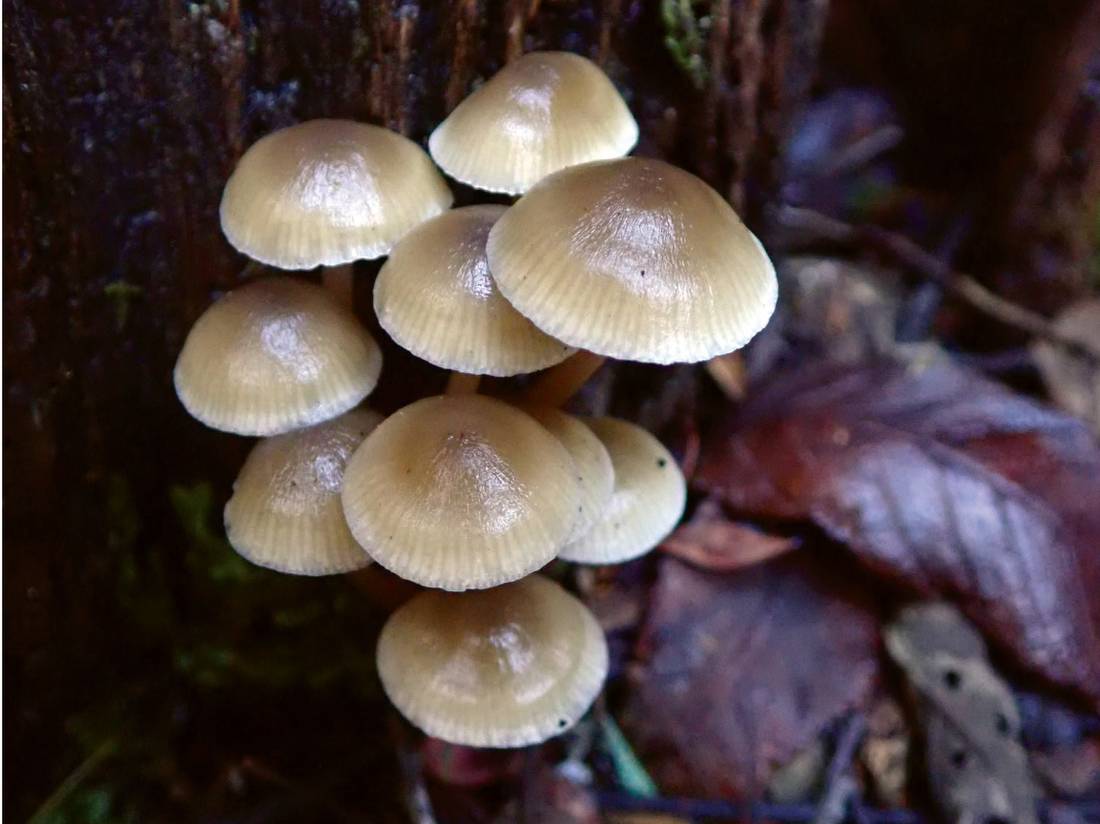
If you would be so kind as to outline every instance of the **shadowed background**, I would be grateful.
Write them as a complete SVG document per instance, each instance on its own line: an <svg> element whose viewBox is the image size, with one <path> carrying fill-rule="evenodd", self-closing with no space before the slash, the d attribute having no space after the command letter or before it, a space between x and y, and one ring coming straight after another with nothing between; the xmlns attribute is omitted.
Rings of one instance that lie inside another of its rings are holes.
<svg viewBox="0 0 1100 824"><path fill-rule="evenodd" d="M865 206L802 177L798 164L816 133L798 129L806 103L840 87L871 87L889 102L907 137L892 167L892 185L921 191L916 218L909 203L876 202L877 215L935 248L962 214L967 228L955 262L1031 308L1053 312L1082 290L1091 229L1084 204L1097 193L1099 126L1080 106L1100 25L1100 3L1056 0L1042 10L988 0L912 3L876 0L718 0L714 3L522 0L442 2L135 2L4 2L4 359L6 800L17 817L28 815L78 771L110 758L128 759L137 785L79 802L207 820L294 820L293 810L325 810L341 792L386 821L403 815L386 776L401 766L367 745L389 734L372 664L373 636L385 611L387 581L361 583L285 579L248 568L228 553L220 537L220 509L250 442L206 430L186 416L171 390L171 369L188 327L213 298L243 279L247 262L226 244L216 222L221 188L243 149L267 131L313 117L347 117L382 124L420 140L478 82L523 50L554 48L584 53L602 65L623 92L642 129L638 153L666 158L700 175L730 198L767 242L769 208L782 194L849 217ZM397 351L373 325L387 356L375 405L384 412L442 387L443 374ZM644 416L646 395L665 372L628 366L615 386L617 409ZM272 791L235 796L219 752L236 754ZM964 312L949 332L982 347L988 328ZM358 265L358 309L367 318L375 264ZM284 772L309 774L317 798L280 782ZM275 753L279 772L248 758L255 752ZM652 412L650 426L668 427L670 416Z"/></svg>

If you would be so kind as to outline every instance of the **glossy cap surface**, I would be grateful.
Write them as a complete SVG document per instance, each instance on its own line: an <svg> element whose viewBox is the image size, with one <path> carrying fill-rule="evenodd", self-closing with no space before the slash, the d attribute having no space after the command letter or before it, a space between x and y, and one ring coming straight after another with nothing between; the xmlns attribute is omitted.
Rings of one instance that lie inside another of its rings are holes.
<svg viewBox="0 0 1100 824"><path fill-rule="evenodd" d="M656 159L625 158L569 168L544 179L502 216L490 233L487 250L491 273L507 300L545 332L570 345L617 359L662 363L702 361L739 348L764 327L774 311L777 294L776 272L759 242L715 191L691 174Z"/></svg>
<svg viewBox="0 0 1100 824"><path fill-rule="evenodd" d="M360 259L384 256L396 241L419 223L448 209L454 197L427 154L416 144L391 130L352 121L323 119L309 121L271 133L253 144L243 155L225 187L220 209L222 231L234 247L255 260L284 269L309 269L319 265L334 266Z"/></svg>
<svg viewBox="0 0 1100 824"><path fill-rule="evenodd" d="M608 671L608 651L602 630L586 607L552 581L536 575L495 589L461 594L432 591L419 594L393 614L382 631L377 650L378 671L389 698L410 721L430 735L452 743L481 747L518 747L541 742L572 727L587 710L599 692Z"/></svg>
<svg viewBox="0 0 1100 824"><path fill-rule="evenodd" d="M540 331L503 298L489 272L484 248L490 229L506 207L487 205L454 209L418 226L396 245L375 281L374 304L381 325L397 343L419 357L442 368L473 374L507 376L536 371L558 363L575 351Z"/></svg>
<svg viewBox="0 0 1100 824"><path fill-rule="evenodd" d="M268 436L320 423L353 408L375 388L381 369L381 353L375 342L350 311L336 303L328 292L312 284L283 276L254 281L229 293L206 310L190 331L174 370L176 393L190 414L212 428L244 435Z"/></svg>
<svg viewBox="0 0 1100 824"><path fill-rule="evenodd" d="M619 563L641 556L656 546L672 531L682 515L686 502L686 481L672 456L662 444L648 432L635 424L614 418L594 418L585 421L608 450L615 471L615 490L595 526L585 534L562 549L559 557L570 561L594 564Z"/></svg>
<svg viewBox="0 0 1100 824"><path fill-rule="evenodd" d="M529 574L552 559L571 533L580 494L572 459L559 441L531 417L502 402L479 395L451 395L424 399L399 410L371 433L350 460L345 476L343 507L353 535L378 563L400 576L425 586L454 590L493 587Z"/></svg>
<svg viewBox="0 0 1100 824"><path fill-rule="evenodd" d="M314 576L349 572L366 566L371 560L351 534L344 519L340 497L346 461L370 431L382 421L381 414L361 408L316 426L264 439L253 448L234 483L233 494L225 507L224 518L228 540L238 553L254 564L290 574Z"/></svg>
<svg viewBox="0 0 1100 824"><path fill-rule="evenodd" d="M582 56L565 52L532 52L507 65L461 103L431 135L428 146L434 160L451 177L478 189L520 195L548 174L579 163L626 155L638 141L638 126L618 91L600 68Z"/></svg>

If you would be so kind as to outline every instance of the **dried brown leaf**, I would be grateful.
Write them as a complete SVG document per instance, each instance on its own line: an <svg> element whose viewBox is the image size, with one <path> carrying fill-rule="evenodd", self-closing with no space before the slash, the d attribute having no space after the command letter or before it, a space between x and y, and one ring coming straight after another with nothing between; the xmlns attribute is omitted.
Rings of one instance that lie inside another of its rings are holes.
<svg viewBox="0 0 1100 824"><path fill-rule="evenodd" d="M796 547L797 541L793 538L768 534L748 525L733 521L724 515L719 505L712 501L705 501L697 510L689 522L682 525L666 539L659 549L699 567L719 572L729 572L774 558Z"/></svg>
<svg viewBox="0 0 1100 824"><path fill-rule="evenodd" d="M811 520L852 549L871 569L923 591L949 596L1002 649L1039 674L1100 701L1100 600L1090 596L1100 587L1100 450L1083 425L957 366L945 362L916 373L895 365L850 367L815 364L771 383L726 428L707 439L695 484L745 513Z"/></svg>
<svg viewBox="0 0 1100 824"><path fill-rule="evenodd" d="M742 798L760 796L773 770L810 744L830 720L868 700L878 671L876 618L861 589L827 562L800 551L729 575L704 572L670 558L662 561L640 647L642 658L623 718L661 790L669 794Z"/></svg>

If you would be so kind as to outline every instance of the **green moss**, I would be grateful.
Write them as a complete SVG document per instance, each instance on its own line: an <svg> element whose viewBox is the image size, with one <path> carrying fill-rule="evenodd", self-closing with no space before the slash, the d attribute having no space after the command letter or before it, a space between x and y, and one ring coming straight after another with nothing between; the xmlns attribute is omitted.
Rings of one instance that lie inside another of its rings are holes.
<svg viewBox="0 0 1100 824"><path fill-rule="evenodd" d="M705 88L708 78L708 72L703 57L707 34L711 24L709 16L697 13L696 6L703 5L689 0L662 0L661 12L665 35L664 41L666 48L682 71L686 74L697 89Z"/></svg>
<svg viewBox="0 0 1100 824"><path fill-rule="evenodd" d="M105 285L103 291L105 296L111 301L114 311L117 331L122 331L128 319L132 302L142 296L145 291L140 286L120 280Z"/></svg>

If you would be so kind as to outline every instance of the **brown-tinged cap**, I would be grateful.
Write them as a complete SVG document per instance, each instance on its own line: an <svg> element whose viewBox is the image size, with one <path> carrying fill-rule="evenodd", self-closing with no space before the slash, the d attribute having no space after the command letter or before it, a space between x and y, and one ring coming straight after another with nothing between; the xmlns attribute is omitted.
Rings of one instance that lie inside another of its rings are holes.
<svg viewBox="0 0 1100 824"><path fill-rule="evenodd" d="M352 121L323 119L309 121L276 131L260 139L245 152L225 187L220 209L222 229L232 246L255 260L284 269L308 269L321 265L330 266L386 255L396 241L419 223L448 209L454 197L427 154L416 144L391 130Z"/></svg>
<svg viewBox="0 0 1100 824"><path fill-rule="evenodd" d="M572 459L558 440L528 415L500 401L478 395L451 395L424 399L399 410L373 431L350 459L345 476L343 507L352 533L378 563L400 576L423 585L450 590L478 589L495 586L522 577L549 562L571 534L580 495Z"/></svg>
<svg viewBox="0 0 1100 824"><path fill-rule="evenodd" d="M615 485L614 469L607 449L593 431L580 419L558 409L544 406L525 406L524 410L533 417L562 443L572 458L577 474L580 496L572 537L580 537L589 531L597 522L610 501Z"/></svg>
<svg viewBox="0 0 1100 824"><path fill-rule="evenodd" d="M548 174L579 163L626 155L638 141L638 126L617 90L601 69L585 57L565 52L532 52L507 65L461 103L431 135L428 146L434 160L450 177L479 189L510 194L523 193Z"/></svg>
<svg viewBox="0 0 1100 824"><path fill-rule="evenodd" d="M422 592L393 614L383 629L377 648L378 671L384 688L392 702L413 723L429 735L452 743L481 747L518 747L541 742L572 727L585 713L601 689L608 670L608 649L601 628L584 605L550 580L536 575L500 587L471 593Z"/></svg>
<svg viewBox="0 0 1100 824"><path fill-rule="evenodd" d="M587 533L564 547L559 554L562 559L581 563L604 564L618 563L640 556L653 548L672 531L682 515L686 501L686 484L682 473L672 456L658 440L641 427L623 420L605 417L585 420L609 451L615 474L615 487L609 502L595 526Z"/></svg>
<svg viewBox="0 0 1100 824"><path fill-rule="evenodd" d="M546 178L508 210L491 230L487 248L490 269L503 295L541 330L573 346L618 359L663 363L702 361L741 347L767 324L776 304L777 284L774 269L762 246L725 201L699 178L666 163L654 159L626 158L571 167Z"/></svg>
<svg viewBox="0 0 1100 824"><path fill-rule="evenodd" d="M229 542L241 556L256 564L285 573L311 576L344 573L365 567L371 559L351 535L344 518L340 497L346 461L354 450L383 417L372 410L358 409L319 425L262 440L253 448L238 476L223 515Z"/></svg>
<svg viewBox="0 0 1100 824"><path fill-rule="evenodd" d="M207 309L191 329L175 367L174 379L178 397L191 415L212 428L244 435L268 436L319 423L351 409L374 389L382 367L379 347L350 311L339 305L328 292L312 284L285 276L254 281L229 293Z"/></svg>
<svg viewBox="0 0 1100 824"><path fill-rule="evenodd" d="M540 331L503 298L490 275L485 254L485 243L492 226L505 210L503 206L485 205L451 210L418 226L396 245L381 270L375 284L374 303L379 322L395 341L417 356L443 368L474 374L506 376L537 371L566 359L574 350Z"/></svg>

